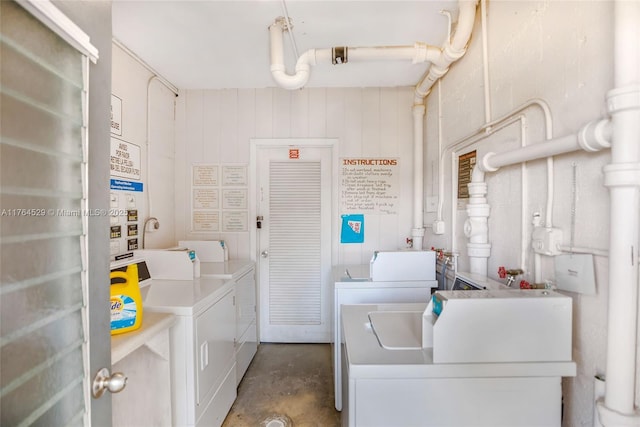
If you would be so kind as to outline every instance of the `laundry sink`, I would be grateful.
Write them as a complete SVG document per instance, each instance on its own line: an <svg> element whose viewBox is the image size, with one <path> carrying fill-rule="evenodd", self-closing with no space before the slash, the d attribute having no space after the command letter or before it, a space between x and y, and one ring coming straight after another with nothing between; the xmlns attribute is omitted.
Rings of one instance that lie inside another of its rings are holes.
<svg viewBox="0 0 640 427"><path fill-rule="evenodd" d="M416 350L422 348L422 325L423 311L376 311L368 313L368 315L371 327L381 347L390 350Z"/></svg>
<svg viewBox="0 0 640 427"><path fill-rule="evenodd" d="M344 274L339 281L343 282L366 282L371 281L368 269L365 270L362 266L356 266L354 267L350 267L345 269Z"/></svg>

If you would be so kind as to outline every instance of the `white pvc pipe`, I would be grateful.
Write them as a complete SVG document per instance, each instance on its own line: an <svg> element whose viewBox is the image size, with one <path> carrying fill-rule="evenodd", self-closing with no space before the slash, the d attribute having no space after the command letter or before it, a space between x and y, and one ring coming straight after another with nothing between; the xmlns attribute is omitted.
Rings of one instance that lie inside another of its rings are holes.
<svg viewBox="0 0 640 427"><path fill-rule="evenodd" d="M482 41L483 72L484 95L485 117L485 123L489 123L491 120L491 104L490 89L489 68L488 51L487 28L487 21L486 0L481 0L481 19Z"/></svg>
<svg viewBox="0 0 640 427"><path fill-rule="evenodd" d="M413 115L414 133L414 175L413 190L414 194L412 239L413 237L413 250L422 250L423 239L424 235L423 218L423 202L424 180L422 172L424 170L423 163L423 135L424 117L426 109L425 105L414 105L412 109Z"/></svg>
<svg viewBox="0 0 640 427"><path fill-rule="evenodd" d="M526 211L528 196L528 191L527 168L525 163L521 163L521 192L520 196L521 200L521 213L520 217L521 233L521 246L520 267L522 271L527 271L526 259L529 246L527 236L527 226L526 228L527 220ZM527 123L525 115L521 115L520 120L521 124L520 131L521 147L526 146L526 135ZM536 277L534 283L539 283Z"/></svg>
<svg viewBox="0 0 640 427"><path fill-rule="evenodd" d="M414 104L423 103L425 98L429 93L433 84L447 72L450 65L463 56L466 51L466 47L470 39L475 19L477 0L468 1L462 0L459 3L459 13L458 22L455 33L450 41L445 42L439 57L431 60L432 65L415 88L415 97Z"/></svg>
<svg viewBox="0 0 640 427"><path fill-rule="evenodd" d="M531 99L507 114L500 117L488 123L473 133L457 141L445 148L440 157L440 163L439 168L443 171L443 163L445 155L449 150L459 151L483 140L500 130L520 119L518 114L533 106L537 106L543 111L545 122L545 133L547 141L552 139L553 131L553 124L550 110L546 102L540 99ZM439 200L437 212L437 220L441 221L442 217L444 186L444 181L440 179L439 186Z"/></svg>
<svg viewBox="0 0 640 427"><path fill-rule="evenodd" d="M280 87L291 90L302 88L307 83L310 76L310 67L319 63L332 64L333 60L332 48L310 49L303 53L297 60L294 74L288 74L284 65L283 36L287 24L282 18L278 18L269 28L270 40L270 58L271 64L270 68L273 78ZM439 52L438 48L430 47L424 43L416 43L412 46L387 46L365 47L345 47L345 62L354 61L410 60L415 64L425 62L436 57L435 52Z"/></svg>
<svg viewBox="0 0 640 427"><path fill-rule="evenodd" d="M542 143L534 144L512 150L499 153L488 152L482 159L481 164L484 170L488 172L492 172L502 167L561 154L576 151L580 148L578 141L577 135L573 134L562 137Z"/></svg>
<svg viewBox="0 0 640 427"><path fill-rule="evenodd" d="M274 79L283 88L292 90L303 87L307 82L309 78L310 68L309 63L315 60L314 52L310 50L301 55L296 64L295 70L295 74L291 75L286 73L286 69L284 64L283 43L283 23L277 21L269 27L271 51L270 49L271 61L271 72Z"/></svg>
<svg viewBox="0 0 640 427"><path fill-rule="evenodd" d="M580 150L592 151L597 151L610 147L609 141L603 137L602 133L608 136L610 133L610 123L607 119L595 122L591 122L584 126L577 134L573 134L522 147L518 149L507 151L498 154L491 152L487 153L479 163L486 172L492 172L501 167L544 158Z"/></svg>
<svg viewBox="0 0 640 427"><path fill-rule="evenodd" d="M604 168L605 184L610 190L609 292L605 394L604 405L598 404L601 423L607 427L617 425L640 425L640 414L634 407L636 368L638 299L638 265L637 260L639 243L640 187L640 91L640 1L616 1L614 5L614 89L608 93L607 102L613 128L611 163Z"/></svg>
<svg viewBox="0 0 640 427"><path fill-rule="evenodd" d="M429 61L431 66L415 89L415 106L413 111L414 123L414 212L412 235L415 249L421 249L424 234L423 215L423 175L424 171L423 158L423 144L424 132L423 125L425 110L424 99L435 82L447 72L449 65L463 56L470 38L475 18L477 0L460 0L459 5L459 13L458 22L454 36L444 44L441 49L418 42L412 46L344 47L344 61L411 60L414 64ZM299 57L295 67L295 74L288 74L284 65L283 42L283 34L288 24L288 19L279 18L269 27L270 39L272 76L279 86L291 90L303 87L308 81L310 74L310 66L320 62L333 63L333 52L329 49L311 49Z"/></svg>

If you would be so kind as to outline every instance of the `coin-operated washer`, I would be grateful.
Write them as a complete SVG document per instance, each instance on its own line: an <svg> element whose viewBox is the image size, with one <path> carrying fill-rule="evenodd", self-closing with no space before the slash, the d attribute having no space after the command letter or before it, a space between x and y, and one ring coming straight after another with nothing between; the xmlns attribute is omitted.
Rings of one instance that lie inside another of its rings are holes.
<svg viewBox="0 0 640 427"><path fill-rule="evenodd" d="M400 425L423 426L561 426L562 376L576 376L576 364L571 360L572 340L572 299L555 292L544 290L479 290L474 292L462 291L441 291L434 294L425 309L425 304L387 304L342 306L345 346L343 361L343 426L379 426Z"/></svg>

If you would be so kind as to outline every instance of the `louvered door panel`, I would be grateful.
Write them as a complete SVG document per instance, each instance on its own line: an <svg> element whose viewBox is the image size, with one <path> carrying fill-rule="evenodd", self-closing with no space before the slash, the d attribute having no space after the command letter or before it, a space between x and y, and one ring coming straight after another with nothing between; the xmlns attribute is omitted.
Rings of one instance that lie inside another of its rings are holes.
<svg viewBox="0 0 640 427"><path fill-rule="evenodd" d="M285 162L271 161L270 166L269 182L270 188L269 217L270 236L269 245L270 323L276 325L318 325L321 321L321 260L320 256L321 170L320 162Z"/></svg>
<svg viewBox="0 0 640 427"><path fill-rule="evenodd" d="M83 178L86 172L83 149L87 124L83 109L86 104L86 57L12 1L1 1L0 28L0 102L2 106L0 118L0 207L2 214L0 221L1 244L0 249L0 366L0 425L5 426L55 426L82 425L86 419L85 299L86 273L82 263L86 231L81 210L87 206Z"/></svg>

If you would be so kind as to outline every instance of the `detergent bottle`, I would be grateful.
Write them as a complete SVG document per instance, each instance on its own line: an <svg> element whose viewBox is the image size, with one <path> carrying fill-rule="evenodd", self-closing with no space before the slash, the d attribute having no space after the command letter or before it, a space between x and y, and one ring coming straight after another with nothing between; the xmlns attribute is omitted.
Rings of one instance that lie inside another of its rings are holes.
<svg viewBox="0 0 640 427"><path fill-rule="evenodd" d="M110 276L111 284L110 288L111 334L113 335L128 332L139 328L142 324L143 310L138 278L138 265L134 263L127 266L126 271L115 270L111 272Z"/></svg>

